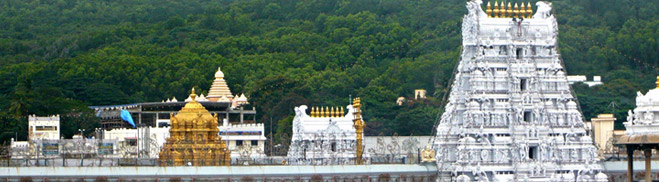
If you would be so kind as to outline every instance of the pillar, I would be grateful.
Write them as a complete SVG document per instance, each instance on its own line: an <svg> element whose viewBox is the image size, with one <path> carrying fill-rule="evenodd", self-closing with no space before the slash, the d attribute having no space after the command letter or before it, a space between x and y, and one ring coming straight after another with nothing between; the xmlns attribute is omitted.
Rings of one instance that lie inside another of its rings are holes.
<svg viewBox="0 0 659 182"><path fill-rule="evenodd" d="M627 166L627 180L628 182L632 182L633 180L633 155L634 149L632 146L628 145L627 146L627 155L628 159Z"/></svg>
<svg viewBox="0 0 659 182"><path fill-rule="evenodd" d="M651 174L652 176L651 167L651 163L652 149L650 148L646 148L644 149L645 157L645 180L646 182L650 182L652 181Z"/></svg>
<svg viewBox="0 0 659 182"><path fill-rule="evenodd" d="M244 115L241 109L240 116L240 123L242 124L244 121Z"/></svg>

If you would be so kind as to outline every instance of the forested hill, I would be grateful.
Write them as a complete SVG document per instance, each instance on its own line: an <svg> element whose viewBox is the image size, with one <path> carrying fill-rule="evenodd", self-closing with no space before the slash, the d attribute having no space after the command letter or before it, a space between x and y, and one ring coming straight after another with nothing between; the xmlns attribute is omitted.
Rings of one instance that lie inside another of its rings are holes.
<svg viewBox="0 0 659 182"><path fill-rule="evenodd" d="M272 119L278 136L289 131L292 108L299 104L335 106L346 105L349 97L362 97L367 134L421 135L430 133L443 95L460 52L461 36L461 18L466 13L465 0L280 0L246 0L240 1L212 0L1 0L0 8L0 141L14 136L14 131L25 131L27 114L63 114L63 135L69 137L81 127L90 129L97 124L87 105L122 104L149 101L158 101L174 96L183 100L192 86L204 93L208 91L217 67L221 65L233 93L245 93L258 110L258 121L267 123ZM605 85L589 88L582 85L574 86L587 119L599 113L615 111L619 121L624 120L624 112L633 107L635 91L653 89L659 60L659 3L652 1L614 0L561 0L553 3L560 30L560 49L569 74L602 75ZM411 97L415 88L427 89L430 99L395 106L397 96ZM21 132L19 138L24 139L27 133Z"/></svg>

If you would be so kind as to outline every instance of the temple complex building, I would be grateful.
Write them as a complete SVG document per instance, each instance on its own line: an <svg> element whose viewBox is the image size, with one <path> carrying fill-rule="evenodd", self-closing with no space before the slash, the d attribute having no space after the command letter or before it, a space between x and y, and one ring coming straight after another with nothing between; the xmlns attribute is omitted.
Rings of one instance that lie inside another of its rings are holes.
<svg viewBox="0 0 659 182"><path fill-rule="evenodd" d="M357 164L361 163L363 156L363 142L362 144L364 122L361 118L361 114L359 108L359 97L353 104L345 107L347 111L340 107L312 107L308 114L308 106L302 105L295 108L295 116L293 120L293 130L292 139L287 156L288 164L295 165L319 165L342 164Z"/></svg>
<svg viewBox="0 0 659 182"><path fill-rule="evenodd" d="M481 0L473 0L467 3L468 14L464 16L462 26L462 52L452 84L448 102L441 116L433 143L439 174L439 181L607 181L607 175L600 172L604 169L598 160L597 149L584 127L584 120L566 77L565 70L557 46L558 26L555 18L551 13L551 3L542 1L536 3L537 9L534 14L530 3L512 4L492 1L488 3L484 12Z"/></svg>
<svg viewBox="0 0 659 182"><path fill-rule="evenodd" d="M91 106L101 119L102 128L97 136L107 142L103 145L115 150L122 148L128 148L129 154L149 158L157 158L159 153L165 142L165 138L171 137L169 131L172 124L170 120L172 114L176 115L187 105L193 101L202 106L211 114L217 116L216 126L218 130L216 134L224 140L233 158L237 158L241 149L250 151L247 156L254 157L264 157L264 152L266 138L264 132L264 124L255 122L255 108L249 104L247 97L243 94L233 96L224 78L224 74L219 67L207 97L202 94L193 98L192 95L180 101L174 97L161 102L151 102L121 105L99 106ZM120 110L129 111L138 128L133 128L120 118ZM125 156L125 154L115 152L108 155L118 155Z"/></svg>
<svg viewBox="0 0 659 182"><path fill-rule="evenodd" d="M120 118L120 110L128 110L131 114L136 124L144 126L168 126L169 113L177 113L190 99L179 100L174 97L159 102L149 102L118 105L96 106L89 106L96 111L96 116L100 118L102 129L128 128L130 126ZM237 94L233 96L229 87L224 79L224 74L219 67L215 74L215 78L208 92L208 96L200 95L197 101L201 104L213 114L218 114L219 121L228 120L228 122L234 124L255 123L255 118L256 112L254 106L250 105L247 98L244 94Z"/></svg>

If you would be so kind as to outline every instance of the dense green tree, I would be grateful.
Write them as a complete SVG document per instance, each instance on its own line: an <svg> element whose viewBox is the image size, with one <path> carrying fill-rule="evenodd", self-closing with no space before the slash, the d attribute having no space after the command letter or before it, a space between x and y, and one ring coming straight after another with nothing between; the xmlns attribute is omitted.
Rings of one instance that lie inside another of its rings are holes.
<svg viewBox="0 0 659 182"><path fill-rule="evenodd" d="M0 101L0 132L0 140L6 141L15 135L12 131L24 131L28 114L42 115L59 114L63 116L63 136L72 136L80 127L90 129L97 124L91 112L84 106L159 101L170 97L185 98L189 89L193 87L207 94L216 68L221 65L233 93L245 93L258 111L257 121L267 123L272 121L276 137L288 133L293 107L303 104L311 106L343 106L349 104L349 97L362 97L368 135L386 134L423 135L433 132L431 126L446 94L461 50L461 20L466 12L464 0L420 1L376 0L306 0L276 1L272 0L218 1L195 0L181 1L148 0L134 1L95 1L73 0L68 1L2 0L0 4L0 65ZM650 1L614 0L566 0L553 2L559 28L559 49L569 74L602 75L605 85L591 87L580 84L573 86L586 119L601 113L613 113L618 117L617 128L625 119L626 111L634 107L636 91L646 92L653 87L659 62L659 32L659 3ZM398 96L412 97L413 89L426 89L430 98L396 107L395 101ZM17 136L23 140L26 135L22 132Z"/></svg>

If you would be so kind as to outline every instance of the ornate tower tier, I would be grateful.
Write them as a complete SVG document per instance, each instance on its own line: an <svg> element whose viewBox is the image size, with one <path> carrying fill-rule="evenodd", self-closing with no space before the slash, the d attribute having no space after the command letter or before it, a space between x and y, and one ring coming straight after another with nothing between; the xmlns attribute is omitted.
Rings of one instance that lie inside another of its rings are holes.
<svg viewBox="0 0 659 182"><path fill-rule="evenodd" d="M557 48L558 27L555 19L551 12L551 2L536 2L537 10L531 17L532 7L528 3L520 9L518 5L513 6L509 3L496 2L483 12L481 0L473 0L467 3L468 13L463 19L462 30L462 52L447 104L441 116L432 147L437 151L436 157L439 173L439 181L606 181L606 175L600 173L602 166L598 164L597 151L590 136L587 136L582 117L575 98L571 92Z"/></svg>
<svg viewBox="0 0 659 182"><path fill-rule="evenodd" d="M231 91L226 82L224 78L224 73L222 72L220 67L218 67L218 71L215 74L215 79L212 84L207 96L207 99L214 102L219 101L227 102L231 102L234 96L232 95Z"/></svg>
<svg viewBox="0 0 659 182"><path fill-rule="evenodd" d="M193 88L190 97L193 99L185 105L176 115L170 114L171 127L170 131L170 135L159 154L160 166L181 166L185 165L204 166L230 165L231 160L230 155L230 151L226 149L226 144L219 136L218 122L217 115L212 115L199 103L195 100L196 96Z"/></svg>

